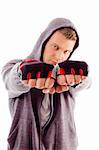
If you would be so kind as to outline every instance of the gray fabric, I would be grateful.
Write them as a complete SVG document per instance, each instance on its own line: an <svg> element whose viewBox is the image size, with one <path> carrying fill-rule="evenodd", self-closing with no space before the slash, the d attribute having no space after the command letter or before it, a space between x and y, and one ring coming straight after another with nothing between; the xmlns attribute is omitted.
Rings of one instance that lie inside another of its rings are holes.
<svg viewBox="0 0 99 150"><path fill-rule="evenodd" d="M45 94L45 96L42 103L40 110L41 114L40 112L41 116L41 126L43 127L49 118L50 116L51 108L50 103L49 94ZM52 72L52 76L55 80L56 78L56 73L58 66L58 65L57 63L54 67L54 68Z"/></svg>
<svg viewBox="0 0 99 150"><path fill-rule="evenodd" d="M49 94L49 98L51 103L47 102L48 106L47 107L47 111L48 113L46 121L44 121L44 126L42 129L41 122L41 111L39 111L43 108L40 106L46 106L44 99L48 94L47 95L42 93L42 91L35 88L27 87L23 85L20 81L20 78L18 72L18 67L19 63L23 60L19 59L21 60L13 60L9 62L3 67L2 74L5 85L7 90L8 90L9 104L10 111L12 118L12 122L10 130L8 137L8 149L11 150L43 150L41 149L50 150L76 150L77 146L77 138L74 119L74 115L75 97L77 93L81 90L90 86L90 81L88 76L85 81L74 88L75 87L70 87L69 91L58 94L57 93L53 94L54 95ZM32 52L28 57L28 58L32 58L40 60L40 58L42 50L42 46L44 42L55 30L60 28L63 27L70 27L74 29L75 29L74 25L68 20L63 18L57 18L52 21L41 35L34 47ZM78 38L75 48L79 45L79 40ZM49 104L50 106L50 113L49 111Z"/></svg>
<svg viewBox="0 0 99 150"><path fill-rule="evenodd" d="M41 122L41 127L43 127L45 123L46 123L49 117L50 113L50 103L49 94L47 94L49 93L45 94L45 96L42 102L41 108L40 108Z"/></svg>

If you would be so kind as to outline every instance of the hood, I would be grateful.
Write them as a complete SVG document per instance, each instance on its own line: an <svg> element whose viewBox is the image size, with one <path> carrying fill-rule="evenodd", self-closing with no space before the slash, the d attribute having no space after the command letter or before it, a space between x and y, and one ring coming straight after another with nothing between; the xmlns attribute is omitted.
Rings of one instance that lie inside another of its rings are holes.
<svg viewBox="0 0 99 150"><path fill-rule="evenodd" d="M61 18L56 18L54 19L49 23L47 27L41 34L34 47L32 52L31 53L27 58L29 58L41 60L41 55L43 52L43 46L45 41L57 30L64 27L72 28L76 33L77 35L77 40L75 44L74 48L68 59L69 59L76 48L78 47L79 43L79 37L76 29L74 25L69 19Z"/></svg>

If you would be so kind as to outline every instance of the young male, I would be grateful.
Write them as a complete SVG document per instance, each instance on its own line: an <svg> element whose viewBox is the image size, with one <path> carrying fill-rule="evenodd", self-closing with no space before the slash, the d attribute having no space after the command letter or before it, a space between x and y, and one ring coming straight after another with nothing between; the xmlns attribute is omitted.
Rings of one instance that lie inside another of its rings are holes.
<svg viewBox="0 0 99 150"><path fill-rule="evenodd" d="M9 98L9 102L10 110L12 118L12 123L10 131L8 138L8 149L11 150L76 150L77 146L77 138L74 119L74 113L73 115L75 101L75 97L76 93L85 88L89 88L90 82L89 77L81 74L73 74L74 69L70 74L65 74L63 69L60 69L62 65L68 61L72 54L79 44L79 37L77 32L74 26L70 20L63 18L57 18L52 20L46 29L41 35L36 43L32 52L25 60L13 60L7 63L4 67L2 73L5 84L8 91Z"/></svg>

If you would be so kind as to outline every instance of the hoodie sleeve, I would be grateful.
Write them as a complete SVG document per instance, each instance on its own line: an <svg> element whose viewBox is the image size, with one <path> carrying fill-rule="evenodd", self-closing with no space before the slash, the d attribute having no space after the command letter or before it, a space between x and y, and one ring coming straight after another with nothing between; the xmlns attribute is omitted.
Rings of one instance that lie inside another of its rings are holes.
<svg viewBox="0 0 99 150"><path fill-rule="evenodd" d="M21 83L20 78L20 76L18 74L18 70L19 64L23 61L21 60L13 60L9 62L3 67L2 72L3 81L4 81L6 89L8 90L8 94L9 98L12 98L20 96L20 95L29 91L31 87L27 86L25 86Z"/></svg>
<svg viewBox="0 0 99 150"><path fill-rule="evenodd" d="M90 76L89 75L86 77L87 78L83 80L82 83L79 84L75 87L70 87L70 89L69 89L71 93L75 96L81 91L85 89L91 88L90 87L92 83Z"/></svg>

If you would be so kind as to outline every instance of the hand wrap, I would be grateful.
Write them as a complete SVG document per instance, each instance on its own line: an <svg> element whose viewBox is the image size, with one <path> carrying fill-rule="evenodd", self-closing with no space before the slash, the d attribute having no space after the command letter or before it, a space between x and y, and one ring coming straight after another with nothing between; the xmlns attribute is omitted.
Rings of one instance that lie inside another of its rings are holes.
<svg viewBox="0 0 99 150"><path fill-rule="evenodd" d="M30 59L26 59L23 61L22 62L19 67L19 69L21 72L22 76L22 80L36 79L39 78L48 78L52 77L52 71L54 67L53 65L47 64L36 60Z"/></svg>
<svg viewBox="0 0 99 150"><path fill-rule="evenodd" d="M86 62L82 61L75 61L69 60L58 64L59 66L58 75L66 75L71 74L76 75L87 76L88 74L88 66Z"/></svg>

